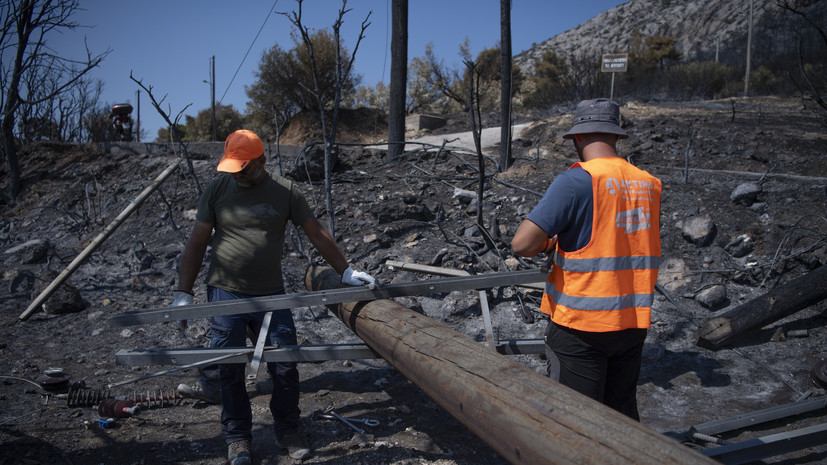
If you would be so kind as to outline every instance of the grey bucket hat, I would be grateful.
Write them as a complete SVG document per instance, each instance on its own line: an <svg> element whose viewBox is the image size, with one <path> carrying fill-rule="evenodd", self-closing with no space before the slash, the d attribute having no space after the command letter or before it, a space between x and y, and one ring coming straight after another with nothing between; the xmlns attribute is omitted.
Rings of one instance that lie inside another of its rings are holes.
<svg viewBox="0 0 827 465"><path fill-rule="evenodd" d="M623 138L627 138L628 134L620 127L620 116L619 107L616 102L606 99L582 100L577 106L571 129L562 136L566 139L574 139L575 134L598 133L603 133L616 134Z"/></svg>

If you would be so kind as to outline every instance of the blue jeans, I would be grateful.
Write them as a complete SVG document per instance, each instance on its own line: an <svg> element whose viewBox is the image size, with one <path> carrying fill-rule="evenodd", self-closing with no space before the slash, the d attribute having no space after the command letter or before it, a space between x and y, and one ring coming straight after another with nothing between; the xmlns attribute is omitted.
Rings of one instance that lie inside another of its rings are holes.
<svg viewBox="0 0 827 465"><path fill-rule="evenodd" d="M250 401L247 393L244 364L219 364L218 373L220 380L222 403L222 428L227 444L240 440L252 438L252 414ZM298 429L300 416L299 401L299 375L296 363L267 363L267 369L273 382L273 391L269 405L273 417L275 433L281 435ZM256 336L260 332L265 313L258 313L218 316L211 317L211 347L246 347L248 326ZM280 346L297 345L296 330L291 311L286 309L273 311L265 344L271 346L275 342ZM209 302L257 297L261 297L225 291L209 285L207 295Z"/></svg>

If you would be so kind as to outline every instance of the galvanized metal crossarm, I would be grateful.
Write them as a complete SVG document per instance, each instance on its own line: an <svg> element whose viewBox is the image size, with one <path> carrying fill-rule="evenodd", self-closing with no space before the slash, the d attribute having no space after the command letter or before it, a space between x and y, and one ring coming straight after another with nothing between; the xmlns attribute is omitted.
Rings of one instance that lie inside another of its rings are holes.
<svg viewBox="0 0 827 465"><path fill-rule="evenodd" d="M368 286L350 287L320 291L304 292L280 295L208 303L119 313L109 318L110 324L117 327L237 314L262 312L300 307L338 304L345 302L358 302L406 296L445 293L462 290L480 289L540 282L545 280L546 274L540 270L488 273L479 275L433 279L410 282L394 283L374 288Z"/></svg>

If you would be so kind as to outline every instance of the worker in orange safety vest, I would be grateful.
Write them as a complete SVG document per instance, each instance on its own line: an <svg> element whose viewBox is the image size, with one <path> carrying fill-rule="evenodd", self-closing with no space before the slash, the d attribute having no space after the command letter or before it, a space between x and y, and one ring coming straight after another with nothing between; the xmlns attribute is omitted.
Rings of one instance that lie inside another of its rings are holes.
<svg viewBox="0 0 827 465"><path fill-rule="evenodd" d="M636 167L617 154L616 141L629 136L620 126L620 113L618 104L606 99L585 100L578 104L571 129L562 136L574 142L580 161L556 177L538 204L520 224L511 243L514 254L530 258L542 253L551 255L551 265L540 309L551 317L545 336L551 367L549 374L564 384L639 421L636 393L644 343L650 323L650 314L661 254L659 227L661 182L649 173Z"/></svg>

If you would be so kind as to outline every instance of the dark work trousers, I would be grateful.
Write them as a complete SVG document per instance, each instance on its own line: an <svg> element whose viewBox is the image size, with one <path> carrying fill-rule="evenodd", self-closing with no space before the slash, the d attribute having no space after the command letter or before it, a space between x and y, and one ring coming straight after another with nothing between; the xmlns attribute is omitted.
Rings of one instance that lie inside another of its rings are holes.
<svg viewBox="0 0 827 465"><path fill-rule="evenodd" d="M639 421L636 393L644 344L647 333L647 329L631 329L609 332L585 332L558 325L550 321L545 334L546 345L553 351L559 362L559 382L632 418Z"/></svg>
<svg viewBox="0 0 827 465"><path fill-rule="evenodd" d="M219 364L219 373L222 401L222 427L227 444L243 439L252 440L252 414L250 401L246 389L245 364ZM267 363L267 368L273 382L273 390L269 405L273 418L276 435L281 435L298 430L300 416L299 401L299 375L296 363ZM261 313L218 316L211 317L211 347L246 347L248 326L256 336L259 334L265 313ZM297 339L295 326L291 311L287 309L274 311L270 322L269 331L265 344L272 345L275 341L279 346L296 345ZM260 297L225 291L211 286L208 289L208 301L216 301Z"/></svg>

